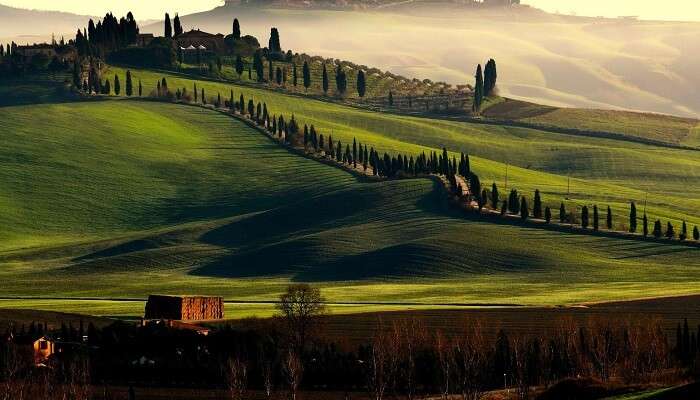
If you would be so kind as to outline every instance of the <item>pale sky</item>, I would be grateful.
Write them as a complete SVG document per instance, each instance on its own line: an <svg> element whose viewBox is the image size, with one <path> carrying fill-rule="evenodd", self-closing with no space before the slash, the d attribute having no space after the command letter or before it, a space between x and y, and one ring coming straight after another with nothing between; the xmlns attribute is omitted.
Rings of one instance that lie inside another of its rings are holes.
<svg viewBox="0 0 700 400"><path fill-rule="evenodd" d="M667 0L663 1L645 0L522 0L522 2L551 12L556 11L566 14L575 13L579 15L615 17L620 16L638 16L645 19L682 20L700 20L700 4L695 0ZM208 10L216 6L223 4L223 0L93 0L63 0L59 2L55 0L0 0L0 4L8 5L22 8L29 8L64 11L74 13L100 16L110 10L117 15L123 15L129 10L133 11L138 20L161 18L166 11L172 14L178 12L183 15L195 12Z"/></svg>

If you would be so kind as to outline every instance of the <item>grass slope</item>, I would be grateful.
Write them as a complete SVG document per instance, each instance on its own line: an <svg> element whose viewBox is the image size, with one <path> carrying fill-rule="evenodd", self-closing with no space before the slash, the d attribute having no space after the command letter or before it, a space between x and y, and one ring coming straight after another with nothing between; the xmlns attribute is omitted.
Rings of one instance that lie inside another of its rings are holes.
<svg viewBox="0 0 700 400"><path fill-rule="evenodd" d="M194 293L223 295L230 300L257 301L274 300L290 281L316 282L332 302L414 302L429 307L439 303L473 303L550 305L696 293L700 278L697 248L585 236L464 220L450 213L434 183L428 179L361 183L345 172L291 154L231 117L199 108L147 102L114 100L0 109L2 129L8 139L0 154L3 161L0 212L4 251L0 251L1 307L37 308L105 315L139 315L144 307L141 301L117 302L112 299L141 299L150 293ZM268 315L274 310L271 304L229 305L229 316ZM398 308L388 305L335 306L336 311L354 312ZM7 299L22 296L44 296L45 300Z"/></svg>
<svg viewBox="0 0 700 400"><path fill-rule="evenodd" d="M464 151L473 156L472 165L486 186L496 181L503 192L506 168L508 162L508 186L518 188L522 193L531 194L537 188L543 192L545 202L556 209L567 194L567 175L571 176L571 192L566 206L572 208L597 203L601 206L610 205L615 213L618 224L626 223L630 200L642 205L646 199L650 219L672 220L677 227L682 219L700 225L700 152L665 148L619 140L573 136L523 128L427 119L371 112L324 102L290 96L268 90L243 87L218 82L196 81L198 89L204 88L208 97L215 97L218 92L226 99L233 88L236 100L242 92L246 100L253 97L256 101L265 101L272 113L294 114L298 121L314 125L324 133L349 144L355 136L362 142L384 151L414 154L444 146L453 151ZM136 80L142 80L146 93L150 92L160 78L165 76L171 89L184 87L191 92L194 80L170 74L143 70L132 70ZM112 71L124 76L125 70L114 67Z"/></svg>

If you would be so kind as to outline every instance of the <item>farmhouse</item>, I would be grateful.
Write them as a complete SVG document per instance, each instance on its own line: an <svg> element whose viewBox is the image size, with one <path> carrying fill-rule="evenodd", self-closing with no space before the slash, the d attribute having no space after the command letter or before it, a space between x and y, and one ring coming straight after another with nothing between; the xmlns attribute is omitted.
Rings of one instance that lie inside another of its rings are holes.
<svg viewBox="0 0 700 400"><path fill-rule="evenodd" d="M56 342L49 336L41 334L34 335L24 335L14 338L14 342L19 348L22 354L29 356L30 354L35 365L41 364L48 360L52 355L56 353Z"/></svg>
<svg viewBox="0 0 700 400"><path fill-rule="evenodd" d="M224 315L223 297L186 296L150 295L146 305L144 319L149 320L162 320L193 321L223 319Z"/></svg>
<svg viewBox="0 0 700 400"><path fill-rule="evenodd" d="M211 51L215 53L220 53L225 52L226 48L223 34L212 34L198 30L193 30L181 34L176 37L176 41L178 46L186 49L192 46L198 49Z"/></svg>

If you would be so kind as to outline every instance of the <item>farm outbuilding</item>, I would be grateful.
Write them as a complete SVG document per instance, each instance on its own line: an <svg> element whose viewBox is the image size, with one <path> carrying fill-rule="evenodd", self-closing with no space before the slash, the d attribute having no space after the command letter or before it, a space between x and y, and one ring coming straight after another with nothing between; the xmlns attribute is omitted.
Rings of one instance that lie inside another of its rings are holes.
<svg viewBox="0 0 700 400"><path fill-rule="evenodd" d="M145 314L144 319L148 320L157 319L185 321L194 321L224 319L224 306L222 297L206 296L180 296L158 295L150 295L145 308Z"/></svg>

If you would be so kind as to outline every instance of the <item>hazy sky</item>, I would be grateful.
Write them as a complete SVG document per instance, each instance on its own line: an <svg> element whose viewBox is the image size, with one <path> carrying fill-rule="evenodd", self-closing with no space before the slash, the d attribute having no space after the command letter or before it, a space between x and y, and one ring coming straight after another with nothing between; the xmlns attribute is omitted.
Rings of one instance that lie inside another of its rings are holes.
<svg viewBox="0 0 700 400"><path fill-rule="evenodd" d="M550 11L557 11L567 14L574 12L579 15L602 16L614 17L623 15L628 16L633 15L648 19L689 20L700 20L700 4L695 0L666 0L662 2L650 0L522 0L522 2ZM18 7L66 11L74 13L93 15L102 15L108 10L120 15L125 14L127 10L132 10L138 19L160 18L164 12L186 14L194 12L207 10L219 5L223 4L223 0L95 0L88 1L82 0L63 0L59 2L52 0L0 0L0 4L4 4Z"/></svg>

